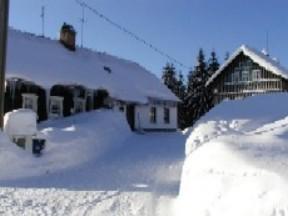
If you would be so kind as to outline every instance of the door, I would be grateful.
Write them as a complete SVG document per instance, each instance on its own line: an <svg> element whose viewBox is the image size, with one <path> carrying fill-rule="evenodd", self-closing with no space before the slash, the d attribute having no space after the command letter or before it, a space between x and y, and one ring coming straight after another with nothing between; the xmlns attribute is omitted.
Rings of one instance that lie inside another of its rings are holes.
<svg viewBox="0 0 288 216"><path fill-rule="evenodd" d="M128 123L130 126L131 130L133 130L134 132L135 128L135 105L130 105L132 104L128 105L127 104L126 116Z"/></svg>

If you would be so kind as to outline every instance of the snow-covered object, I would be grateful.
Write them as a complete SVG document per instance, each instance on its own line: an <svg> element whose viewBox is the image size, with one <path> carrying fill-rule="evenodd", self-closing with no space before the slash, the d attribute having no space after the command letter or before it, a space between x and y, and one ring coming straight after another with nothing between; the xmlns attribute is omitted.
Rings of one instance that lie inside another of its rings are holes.
<svg viewBox="0 0 288 216"><path fill-rule="evenodd" d="M72 52L63 47L63 45L57 41L10 29L8 37L7 77L17 77L32 81L41 86L48 88L56 84L76 84L83 85L88 88L94 89L103 88L107 90L112 97L120 100L143 103L147 103L148 97L166 100L179 101L164 84L163 85L157 77L138 64L133 62L103 53L96 52L85 48L77 47L75 52Z"/></svg>
<svg viewBox="0 0 288 216"><path fill-rule="evenodd" d="M29 109L17 109L19 110L14 110L5 114L4 119L4 131L11 139L13 135L25 135L32 136L37 134L37 116L35 112Z"/></svg>
<svg viewBox="0 0 288 216"><path fill-rule="evenodd" d="M284 79L288 79L288 70L272 59L268 56L261 52L260 52L253 48L249 47L246 45L242 45L241 47L237 49L219 69L210 77L206 83L206 87L207 86L227 67L240 53L242 53L250 58L256 63L260 65L262 67L271 72L284 78Z"/></svg>
<svg viewBox="0 0 288 216"><path fill-rule="evenodd" d="M46 141L46 146L44 151L45 157L41 157L36 159L30 154L24 153L19 155L17 148L5 148L6 156L1 154L1 143L0 146L0 166L1 170L0 175L0 181L6 179L13 179L21 177L44 175L48 172L55 172L59 170L64 170L73 167L75 167L88 161L95 160L106 152L119 147L131 132L124 115L120 112L104 111L100 110L81 114L57 120L50 120L39 124L39 129ZM5 164L13 164L13 168L3 165ZM31 120L24 118L26 119L21 119L23 122ZM18 131L21 132L33 132L33 130L28 131ZM32 129L32 127L28 125L28 127ZM25 125L20 122L20 124Z"/></svg>
<svg viewBox="0 0 288 216"><path fill-rule="evenodd" d="M283 93L250 97L243 100L229 101L221 104L211 111L195 126L186 142L186 159L183 167L180 190L175 211L177 216L195 215L200 216L238 216L249 215L258 216L287 215L288 203L287 195L288 191L288 148L287 144L288 134L288 94Z"/></svg>

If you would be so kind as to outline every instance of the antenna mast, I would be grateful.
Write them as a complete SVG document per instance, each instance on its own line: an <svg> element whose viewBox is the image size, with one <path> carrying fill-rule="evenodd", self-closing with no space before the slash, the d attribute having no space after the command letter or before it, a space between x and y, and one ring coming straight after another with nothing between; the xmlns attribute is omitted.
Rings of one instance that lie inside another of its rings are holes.
<svg viewBox="0 0 288 216"><path fill-rule="evenodd" d="M80 20L81 24L81 47L83 47L84 33L84 25L86 21L85 18L85 7L84 3L81 3L80 5L82 8L82 16Z"/></svg>
<svg viewBox="0 0 288 216"><path fill-rule="evenodd" d="M270 32L266 31L266 47L267 55L269 55L269 33Z"/></svg>
<svg viewBox="0 0 288 216"><path fill-rule="evenodd" d="M44 38L45 34L45 6L42 6L41 9L41 15L40 16L42 20L42 35Z"/></svg>

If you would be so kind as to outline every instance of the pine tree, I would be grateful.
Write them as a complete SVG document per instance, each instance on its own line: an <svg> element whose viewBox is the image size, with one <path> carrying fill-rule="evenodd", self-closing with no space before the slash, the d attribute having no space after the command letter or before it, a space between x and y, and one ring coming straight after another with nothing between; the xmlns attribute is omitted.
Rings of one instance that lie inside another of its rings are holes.
<svg viewBox="0 0 288 216"><path fill-rule="evenodd" d="M194 69L194 70L189 72L188 76L187 91L187 95L185 103L187 104L187 124L190 126L194 124L199 118L209 110L210 106L209 98L206 96L208 95L207 90L205 85L207 80L208 80L209 76L205 59L204 53L202 49L200 49L199 52L197 59L197 65Z"/></svg>
<svg viewBox="0 0 288 216"><path fill-rule="evenodd" d="M211 53L211 55L208 61L208 66L207 70L208 70L209 77L213 75L219 68L220 65L217 58L216 52L213 50Z"/></svg>
<svg viewBox="0 0 288 216"><path fill-rule="evenodd" d="M208 61L208 69L207 67L209 78L219 69L220 65L217 58L216 52L213 50L211 53L210 57ZM214 106L213 101L214 95L213 90L208 87L210 86L206 87L206 92L205 92L207 100L209 105L209 109L210 109Z"/></svg>
<svg viewBox="0 0 288 216"><path fill-rule="evenodd" d="M177 80L176 75L175 68L173 64L167 63L165 67L163 69L162 80L165 85L173 92L175 93L177 90Z"/></svg>
<svg viewBox="0 0 288 216"><path fill-rule="evenodd" d="M183 129L187 126L186 121L186 107L185 103L186 93L186 87L184 83L184 78L182 73L181 71L178 75L177 90L176 95L181 101L177 106L178 114L177 112L178 122L178 126L182 129Z"/></svg>

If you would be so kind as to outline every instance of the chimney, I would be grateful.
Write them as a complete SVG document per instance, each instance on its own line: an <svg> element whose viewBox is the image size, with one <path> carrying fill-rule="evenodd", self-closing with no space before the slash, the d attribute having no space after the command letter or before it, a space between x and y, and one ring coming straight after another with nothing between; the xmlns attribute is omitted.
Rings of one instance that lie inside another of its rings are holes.
<svg viewBox="0 0 288 216"><path fill-rule="evenodd" d="M65 23L66 22L64 22L61 28L60 35L60 42L68 49L72 51L75 51L76 47L76 32L73 26Z"/></svg>

